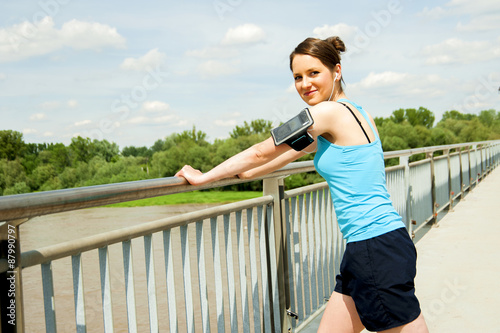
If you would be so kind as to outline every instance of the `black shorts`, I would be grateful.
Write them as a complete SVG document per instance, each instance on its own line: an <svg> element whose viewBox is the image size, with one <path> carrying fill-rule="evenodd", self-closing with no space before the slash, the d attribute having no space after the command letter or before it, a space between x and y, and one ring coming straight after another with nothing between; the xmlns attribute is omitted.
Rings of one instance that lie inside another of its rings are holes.
<svg viewBox="0 0 500 333"><path fill-rule="evenodd" d="M415 295L414 280L416 273L416 249L405 228L400 228L377 237L361 241L347 243L346 250L340 266L340 273L336 278L335 291L352 297L361 320L367 330L374 331L380 331L400 326L411 322L417 318L421 312L418 300Z"/></svg>

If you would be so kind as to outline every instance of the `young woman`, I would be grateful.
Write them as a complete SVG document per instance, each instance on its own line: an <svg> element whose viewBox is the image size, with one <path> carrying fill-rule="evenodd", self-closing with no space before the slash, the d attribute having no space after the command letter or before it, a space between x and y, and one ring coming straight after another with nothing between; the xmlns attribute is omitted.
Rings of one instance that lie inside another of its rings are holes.
<svg viewBox="0 0 500 333"><path fill-rule="evenodd" d="M393 207L386 188L384 162L381 144L373 119L363 108L346 98L341 83L342 77L340 53L345 51L345 44L337 37L331 37L325 40L309 38L300 43L290 56L290 64L297 92L308 105L314 124L306 130L315 141L302 150L296 151L287 144L275 145L272 137L232 157L205 174L186 165L175 175L185 178L190 184L199 185L234 176L244 179L250 179L276 170L310 152L315 152L315 167L329 184L338 222L347 244L334 291L329 300L319 327L319 332L360 332L365 328L371 331L384 332L428 332L427 328L414 292L414 279L416 272L416 251L400 217Z"/></svg>

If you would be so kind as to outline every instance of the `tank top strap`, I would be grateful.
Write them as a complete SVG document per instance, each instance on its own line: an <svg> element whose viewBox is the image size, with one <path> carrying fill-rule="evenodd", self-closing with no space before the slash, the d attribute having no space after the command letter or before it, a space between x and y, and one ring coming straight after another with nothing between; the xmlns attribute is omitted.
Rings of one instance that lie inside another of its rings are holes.
<svg viewBox="0 0 500 333"><path fill-rule="evenodd" d="M377 132L373 126L368 115L364 109L356 103L344 98L337 100L337 102L346 102L354 106L360 113L367 122L376 138L380 139L379 138L377 134Z"/></svg>

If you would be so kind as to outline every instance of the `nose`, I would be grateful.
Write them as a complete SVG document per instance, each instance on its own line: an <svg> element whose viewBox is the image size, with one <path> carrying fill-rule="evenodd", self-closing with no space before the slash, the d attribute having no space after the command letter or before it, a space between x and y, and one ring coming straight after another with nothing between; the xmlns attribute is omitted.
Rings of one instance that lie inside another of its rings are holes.
<svg viewBox="0 0 500 333"><path fill-rule="evenodd" d="M302 88L305 89L311 86L311 82L307 77L303 77L302 80Z"/></svg>

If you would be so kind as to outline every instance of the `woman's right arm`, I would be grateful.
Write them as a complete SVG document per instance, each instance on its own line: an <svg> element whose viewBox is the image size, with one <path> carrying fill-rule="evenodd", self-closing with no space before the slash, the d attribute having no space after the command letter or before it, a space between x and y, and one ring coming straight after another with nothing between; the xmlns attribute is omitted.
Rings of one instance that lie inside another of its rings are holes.
<svg viewBox="0 0 500 333"><path fill-rule="evenodd" d="M281 168L303 156L307 153L300 151L298 152L292 149L291 149L278 157L267 163L263 165L243 172L237 175L241 179L251 179L266 175Z"/></svg>

